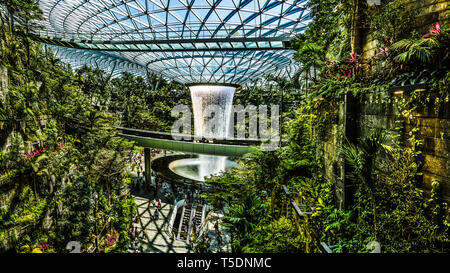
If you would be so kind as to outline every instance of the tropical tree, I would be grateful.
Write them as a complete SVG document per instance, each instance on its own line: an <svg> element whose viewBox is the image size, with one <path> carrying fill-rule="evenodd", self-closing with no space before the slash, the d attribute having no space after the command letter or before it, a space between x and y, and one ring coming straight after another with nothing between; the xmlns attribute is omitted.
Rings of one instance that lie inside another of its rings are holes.
<svg viewBox="0 0 450 273"><path fill-rule="evenodd" d="M384 141L383 135L379 129L361 140L358 146L352 143L349 143L343 147L343 154L349 165L352 168L350 172L349 177L355 184L359 184L363 186L369 194L372 205L373 212L374 236L376 240L377 233L376 216L377 201L375 192L376 190L376 180L374 177L374 170L376 158Z"/></svg>

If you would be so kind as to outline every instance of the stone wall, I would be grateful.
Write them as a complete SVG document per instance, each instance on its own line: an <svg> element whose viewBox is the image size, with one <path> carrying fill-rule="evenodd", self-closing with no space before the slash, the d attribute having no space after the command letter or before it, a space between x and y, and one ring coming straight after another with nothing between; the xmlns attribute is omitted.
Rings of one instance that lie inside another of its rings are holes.
<svg viewBox="0 0 450 273"><path fill-rule="evenodd" d="M348 94L341 100L339 108L339 120L329 126L327 136L321 140L320 148L323 152L324 164L323 177L336 185L336 193L338 204L346 207L351 204L351 197L353 193L353 187L345 178L345 163L340 153L340 149L346 140L355 143L375 130L381 128L386 138L386 144L391 146L394 142L394 136L399 135L404 140L408 138L413 127L418 128L417 135L418 139L422 140L424 144L416 148L422 152L417 161L422 175L422 186L425 193L429 195L431 190L433 180L440 181L442 198L450 203L450 104L448 97L443 101L436 101L437 95L424 90L422 94L426 102L422 106L419 102L417 107L412 113L412 119L404 119L400 114L399 106L402 101L408 99L408 94L398 95L392 90L374 90L370 93L364 94L360 99Z"/></svg>
<svg viewBox="0 0 450 273"><path fill-rule="evenodd" d="M345 177L347 167L341 153L341 148L347 141L357 143L359 139L369 135L372 131L381 128L385 136L385 145L393 146L394 136L399 135L402 140L407 139L413 127L418 128L417 137L423 141L423 145L418 147L421 153L417 160L419 171L423 173L422 180L422 187L426 195L430 195L431 187L434 178L440 182L441 194L445 201L450 202L450 103L447 99L436 102L436 94L430 93L426 90L421 92L426 103L418 106L412 114L413 119L404 119L401 115L399 108L400 103L408 98L408 94L399 95L393 90L379 89L356 98L349 93L339 100L339 117L328 126L324 135L319 137L319 152L324 162L322 173L324 179L335 186L338 207L345 208L352 204L352 199L354 188Z"/></svg>
<svg viewBox="0 0 450 273"><path fill-rule="evenodd" d="M341 155L341 151L340 147L344 144L345 136L346 121L347 117L346 112L345 96L343 96L342 101L338 101L330 107L330 105L325 109L321 109L321 111L325 111L334 117L326 123L327 125L323 132L315 132L316 135L317 147L316 153L317 157L323 159L323 167L321 173L324 180L332 185L334 185L336 194L336 206L342 209L346 206L346 200L349 193L345 188L346 187L344 178L345 174L344 161Z"/></svg>
<svg viewBox="0 0 450 273"><path fill-rule="evenodd" d="M387 134L388 145L392 143L392 136L400 134L406 139L414 126L418 128L417 137L423 141L423 145L419 147L422 153L419 164L423 173L423 187L426 193L430 194L433 178L440 182L443 197L446 201L450 201L450 105L449 100L436 102L436 94L428 93L425 89L423 96L427 97L425 105L418 104L418 106L412 114L413 119L407 119L404 128L400 131L395 129L400 125L395 120L400 120L398 107L399 101L408 98L407 93L405 96L395 95L392 90L386 90L366 95L361 99L361 107L358 116L357 130L359 137L366 136L372 130L376 128L383 128Z"/></svg>

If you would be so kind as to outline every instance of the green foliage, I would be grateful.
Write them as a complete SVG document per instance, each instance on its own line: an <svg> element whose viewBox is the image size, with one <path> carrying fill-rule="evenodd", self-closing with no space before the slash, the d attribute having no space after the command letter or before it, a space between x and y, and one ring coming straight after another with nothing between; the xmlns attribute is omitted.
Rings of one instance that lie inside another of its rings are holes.
<svg viewBox="0 0 450 273"><path fill-rule="evenodd" d="M407 3L403 1L383 1L382 5L375 5L369 6L366 10L367 17L366 24L371 30L371 34L374 40L378 41L379 45L385 45L387 38L392 44L411 35L417 15L418 11L407 7Z"/></svg>
<svg viewBox="0 0 450 273"><path fill-rule="evenodd" d="M302 88L308 88L312 82L319 80L322 75L326 74L327 66L330 62L335 62L340 63L347 57L350 51L350 27L351 9L352 1L346 0L335 1L325 0L313 0L308 2L308 5L314 18L314 22L309 24L308 29L301 35L297 36L293 43L293 48L297 50L296 57L297 61L303 65L297 76L299 82L305 82ZM343 74L340 70L338 73Z"/></svg>
<svg viewBox="0 0 450 273"><path fill-rule="evenodd" d="M112 211L116 216L113 223L119 233L119 238L116 247L114 251L115 252L123 253L128 251L129 242L128 229L131 225L137 212L137 206L133 198L121 200L115 204Z"/></svg>
<svg viewBox="0 0 450 273"><path fill-rule="evenodd" d="M420 184L420 165L416 162L423 142L412 117L414 110L423 103L417 94L403 106L401 118L412 122L411 134L405 139L396 139L393 147L386 146L380 135L376 134L344 147L343 153L350 168L349 180L358 185L353 196L354 202L345 212L336 206L335 185L325 180L323 166L324 160L333 161L324 156L324 141L328 140L339 118L337 98L350 92L356 95L392 84L426 82L430 84L431 89L440 93L439 102L448 97L449 30L444 24L440 32L424 38L410 37L414 16L397 0L367 9L367 26L373 30L373 37L386 50L383 54L363 62L360 67L345 61L351 52L350 41L354 0L310 0L308 5L314 16L314 23L292 43L302 68L290 81L271 75L266 79L270 84L243 89L235 101L243 105L278 103L282 92L287 100L300 93L305 101L285 108L283 138L289 141L286 146L274 152L258 151L239 161L242 168L208 179L215 191L204 196L214 207L225 211L224 227L233 235L232 247L234 252L318 252L319 241L338 246L334 252L366 252L366 244L375 239L380 242L384 252L449 252L449 224L445 217L449 207L440 198L440 181L433 181L430 195L425 194ZM0 183L11 188L10 205L0 213L0 238L14 241L15 251L33 251L38 243L49 242L53 251L64 252L67 241L82 241L84 251L92 244L94 236L108 233L114 227L120 235L114 252L126 252L129 241L127 231L137 211L135 200L127 198L128 179L126 158L133 144L117 136L114 126L124 126L159 131L168 131L175 118L170 116L170 110L177 104L191 105L187 87L149 74L147 80L127 73L113 80L110 73L86 67L74 72L57 60L51 52L25 35L32 19L39 19L41 14L34 0L8 0L4 4L17 21L0 22L0 64L7 69L9 88L5 101L0 104L1 133L0 147L10 138L8 149L0 154ZM313 210L307 219L299 219L291 207L292 200ZM46 149L42 155L28 159L22 155L45 145ZM205 251L208 242L202 241L196 250ZM28 142L38 143L32 148L23 145ZM283 184L292 194L286 197ZM99 193L97 200L93 200L93 192ZM46 119L46 127L41 124L41 119Z"/></svg>
<svg viewBox="0 0 450 273"><path fill-rule="evenodd" d="M436 39L432 38L424 39L421 38L417 39L407 39L401 40L392 45L391 49L403 51L393 59L399 62L405 63L414 62L429 63L433 62L435 57L437 57L435 53L434 54L435 49L439 47L439 43Z"/></svg>
<svg viewBox="0 0 450 273"><path fill-rule="evenodd" d="M398 70L402 72L411 74L410 78L421 79L422 82L437 82L445 78L449 67L450 59L449 44L450 46L450 31L447 25L437 23L430 31L429 33L419 38L415 32L412 37L403 39L393 44L390 48L394 54L393 61L402 65L403 69Z"/></svg>
<svg viewBox="0 0 450 273"><path fill-rule="evenodd" d="M64 202L63 210L60 219L56 222L55 231L59 236L56 239L55 245L61 249L64 248L68 241L77 241L83 244L87 244L93 231L94 225L93 213L94 207L94 202L92 196L92 189L86 177L79 176L62 189Z"/></svg>
<svg viewBox="0 0 450 273"><path fill-rule="evenodd" d="M8 1L19 20L14 25L1 23L0 46L1 66L8 69L8 89L5 100L0 103L1 129L0 145L4 146L8 139L8 150L1 154L1 183L10 195L8 205L1 213L0 235L12 241L8 248L17 251L31 251L30 247L47 241L53 251L64 252L67 241L80 241L84 252L93 242L95 221L100 227L110 223L120 232L126 231L136 211L135 203L122 200L129 184L126 162L128 151L133 149L133 143L117 136L113 126L121 125L121 120L108 111L115 111L114 92L123 91L115 87L109 75L97 69L83 68L75 73L55 59L51 51L32 41L24 35L26 23L34 14L27 5L32 1ZM147 83L143 80L126 74L124 80L133 83L128 86L136 91L134 99L144 94L146 89L170 87L159 80ZM40 148L44 149L41 155L28 159L22 155ZM138 117L145 117L149 108L145 107L134 112ZM94 215L94 201L92 195L94 191L98 193L97 215ZM161 119L155 119L156 127L167 126ZM118 250L124 250L126 241L118 242ZM14 239L15 230L22 228L18 237ZM28 148L28 143L35 143L33 147ZM122 234L122 241L128 237Z"/></svg>
<svg viewBox="0 0 450 273"><path fill-rule="evenodd" d="M243 247L243 252L250 253L293 253L300 252L305 246L304 239L299 232L295 223L292 219L289 219L282 217L274 221L267 223L265 222L255 227L254 236L251 242Z"/></svg>
<svg viewBox="0 0 450 273"><path fill-rule="evenodd" d="M108 110L114 112L123 112L123 125L133 128L145 129L155 131L161 131L170 132L171 126L175 120L170 114L172 108L178 104L190 105L190 95L188 89L184 86L174 83L169 83L149 73L147 83L143 78L135 77L128 73L124 73L121 78L115 78L103 85L109 90L105 100L109 99ZM84 70L90 71L89 67Z"/></svg>
<svg viewBox="0 0 450 273"><path fill-rule="evenodd" d="M318 100L302 104L295 113L295 118L288 122L289 145L274 153L257 152L241 162L243 169L230 172L207 181L219 186L214 194L205 196L215 200L221 196L226 198L220 207L225 206L225 227L231 231L233 251L266 253L283 252L319 252L319 242L325 242L329 245L335 245L334 252L350 253L357 252L367 252L366 245L375 240L381 244L383 252L448 252L449 238L448 234L449 225L446 219L447 205L439 198L438 181L435 182L430 198L424 193L419 182L421 174L416 159L420 154L421 141L415 129L405 143L399 143L400 139L393 139L395 145L389 147L385 144L388 140L381 130L376 130L355 144L345 145L342 152L347 161L350 175L346 179L356 185L352 205L344 211L339 209L336 205L334 185L322 180L320 172L323 158L319 151L322 146L321 142L327 139L327 128L336 121L336 105L331 101ZM315 209L307 221L297 218L290 203L293 199L297 202ZM414 97L401 106L402 119L411 117L419 98ZM280 185L287 185L292 197L287 197ZM261 200L262 195L267 197L266 201Z"/></svg>

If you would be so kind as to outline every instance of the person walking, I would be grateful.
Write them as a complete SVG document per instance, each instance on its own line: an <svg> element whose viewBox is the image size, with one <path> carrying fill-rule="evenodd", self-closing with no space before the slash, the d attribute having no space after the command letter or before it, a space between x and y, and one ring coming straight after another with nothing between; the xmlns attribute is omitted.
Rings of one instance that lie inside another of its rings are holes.
<svg viewBox="0 0 450 273"><path fill-rule="evenodd" d="M217 220L214 225L214 227L217 234L219 231L219 224Z"/></svg>
<svg viewBox="0 0 450 273"><path fill-rule="evenodd" d="M158 199L158 209L161 209L161 199Z"/></svg>
<svg viewBox="0 0 450 273"><path fill-rule="evenodd" d="M143 239L145 240L147 237L147 233L145 229L143 229Z"/></svg>
<svg viewBox="0 0 450 273"><path fill-rule="evenodd" d="M219 246L220 247L222 243L222 234L220 231L217 236L218 247Z"/></svg>
<svg viewBox="0 0 450 273"><path fill-rule="evenodd" d="M159 218L159 213L158 209L156 209L154 214L155 220L158 220Z"/></svg>
<svg viewBox="0 0 450 273"><path fill-rule="evenodd" d="M138 229L139 228L135 227L135 232L134 230L135 236L136 240L137 239L139 235Z"/></svg>

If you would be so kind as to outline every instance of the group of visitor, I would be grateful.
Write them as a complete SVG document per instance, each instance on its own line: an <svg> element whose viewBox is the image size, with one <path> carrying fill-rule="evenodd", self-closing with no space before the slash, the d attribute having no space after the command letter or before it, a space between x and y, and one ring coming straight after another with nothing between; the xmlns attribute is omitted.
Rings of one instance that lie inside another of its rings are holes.
<svg viewBox="0 0 450 273"><path fill-rule="evenodd" d="M161 152L161 150L154 149L153 151L152 149L151 156L151 157L155 157L157 155L155 154L160 154Z"/></svg>
<svg viewBox="0 0 450 273"><path fill-rule="evenodd" d="M200 204L205 204L205 203L204 199L200 196L200 191L194 188L190 185L186 183L176 186L174 186L173 194L169 197L173 198L174 204L183 199L187 200L188 199Z"/></svg>
<svg viewBox="0 0 450 273"><path fill-rule="evenodd" d="M194 231L197 236L200 232L201 228L201 221L198 220L198 218L194 218L193 221Z"/></svg>
<svg viewBox="0 0 450 273"><path fill-rule="evenodd" d="M161 210L162 206L162 204L161 199L155 200L157 199L152 199L151 204L152 202L152 205L155 209L155 211L153 215L153 219L156 221L157 220L159 220L159 214L160 214L159 210Z"/></svg>
<svg viewBox="0 0 450 273"><path fill-rule="evenodd" d="M136 170L135 169L139 172L142 172L142 169L143 155L144 157L143 152L141 153L133 153L131 156L131 163L132 171Z"/></svg>
<svg viewBox="0 0 450 273"><path fill-rule="evenodd" d="M143 251L143 247L144 246L140 245L139 238L139 232L137 227L133 227L133 225L129 228L128 233L130 240L130 245L129 249L135 252L136 253L142 253ZM142 231L142 239L145 239L147 235L147 234L144 228Z"/></svg>
<svg viewBox="0 0 450 273"><path fill-rule="evenodd" d="M132 185L135 190L140 191L141 187L142 186L143 186L145 182L144 169L142 164L143 162L143 152L141 153L132 153L130 156L129 161L131 164L131 169L132 171L136 171L137 175L137 179L132 179L133 184Z"/></svg>

